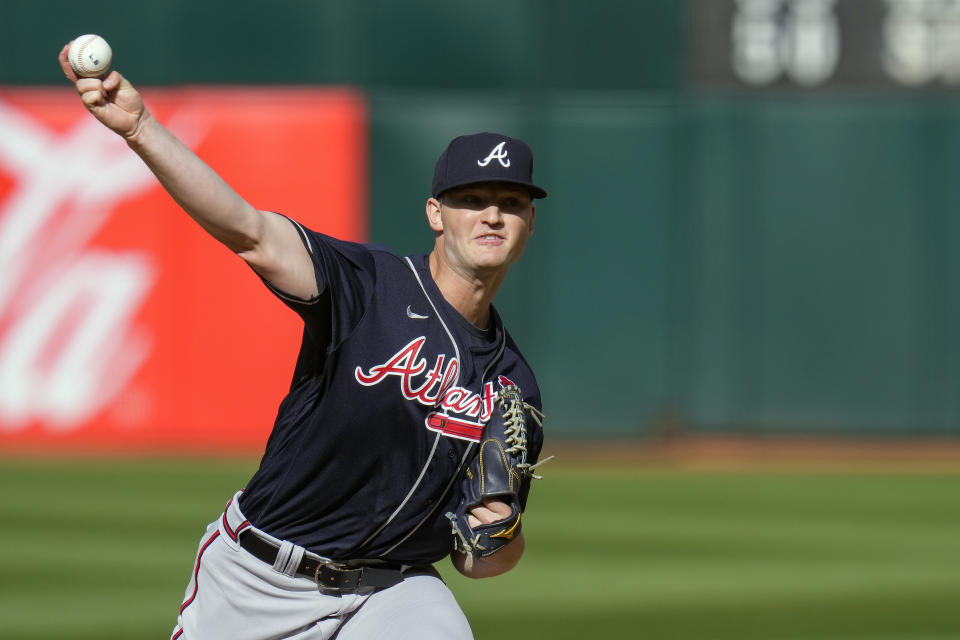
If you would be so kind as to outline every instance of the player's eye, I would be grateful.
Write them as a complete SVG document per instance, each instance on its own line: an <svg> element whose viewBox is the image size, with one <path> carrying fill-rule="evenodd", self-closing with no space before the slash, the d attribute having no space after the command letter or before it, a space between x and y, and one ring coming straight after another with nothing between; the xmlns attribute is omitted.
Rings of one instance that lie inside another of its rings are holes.
<svg viewBox="0 0 960 640"><path fill-rule="evenodd" d="M508 197L503 199L499 202L499 206L502 211L513 213L517 213L523 210L527 206L528 202L516 197Z"/></svg>
<svg viewBox="0 0 960 640"><path fill-rule="evenodd" d="M478 194L468 193L460 196L458 199L461 205L467 208L477 208L482 206L483 200Z"/></svg>

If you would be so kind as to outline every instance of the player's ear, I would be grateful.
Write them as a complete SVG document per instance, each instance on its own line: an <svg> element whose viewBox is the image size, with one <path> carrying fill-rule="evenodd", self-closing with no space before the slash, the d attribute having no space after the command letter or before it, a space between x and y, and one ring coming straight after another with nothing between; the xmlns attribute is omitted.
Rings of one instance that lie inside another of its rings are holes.
<svg viewBox="0 0 960 640"><path fill-rule="evenodd" d="M442 232L443 228L441 214L441 205L439 201L434 198L427 199L425 210L429 225L432 230L436 232Z"/></svg>

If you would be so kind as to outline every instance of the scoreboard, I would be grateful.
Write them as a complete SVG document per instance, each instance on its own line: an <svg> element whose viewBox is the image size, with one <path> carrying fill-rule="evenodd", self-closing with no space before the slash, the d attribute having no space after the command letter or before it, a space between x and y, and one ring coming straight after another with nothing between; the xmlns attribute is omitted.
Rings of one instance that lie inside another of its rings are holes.
<svg viewBox="0 0 960 640"><path fill-rule="evenodd" d="M960 86L960 0L693 0L689 45L691 86L707 88L885 89L957 90Z"/></svg>

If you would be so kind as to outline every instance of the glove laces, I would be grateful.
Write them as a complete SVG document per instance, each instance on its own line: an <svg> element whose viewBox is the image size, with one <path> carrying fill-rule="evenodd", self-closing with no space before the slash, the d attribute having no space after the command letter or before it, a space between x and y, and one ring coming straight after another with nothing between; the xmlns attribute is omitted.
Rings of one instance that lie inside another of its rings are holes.
<svg viewBox="0 0 960 640"><path fill-rule="evenodd" d="M534 469L552 460L556 456L550 456L533 465L527 463L527 436L526 419L527 413L541 427L545 415L535 407L525 402L522 397L518 387L512 385L504 388L497 397L499 405L503 410L504 430L504 439L507 446L506 452L519 458L516 468L522 475L542 480L542 476L533 473Z"/></svg>

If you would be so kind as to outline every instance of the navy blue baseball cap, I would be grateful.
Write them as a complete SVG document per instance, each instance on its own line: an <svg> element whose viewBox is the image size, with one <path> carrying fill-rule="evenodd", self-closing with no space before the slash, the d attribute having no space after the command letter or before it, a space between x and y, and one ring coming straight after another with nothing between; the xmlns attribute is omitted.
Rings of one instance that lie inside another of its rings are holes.
<svg viewBox="0 0 960 640"><path fill-rule="evenodd" d="M453 139L437 161L432 184L432 194L435 198L451 188L482 182L498 181L521 185L535 198L546 198L547 192L533 183L533 153L529 146L521 140L496 133L483 132L459 137Z"/></svg>

